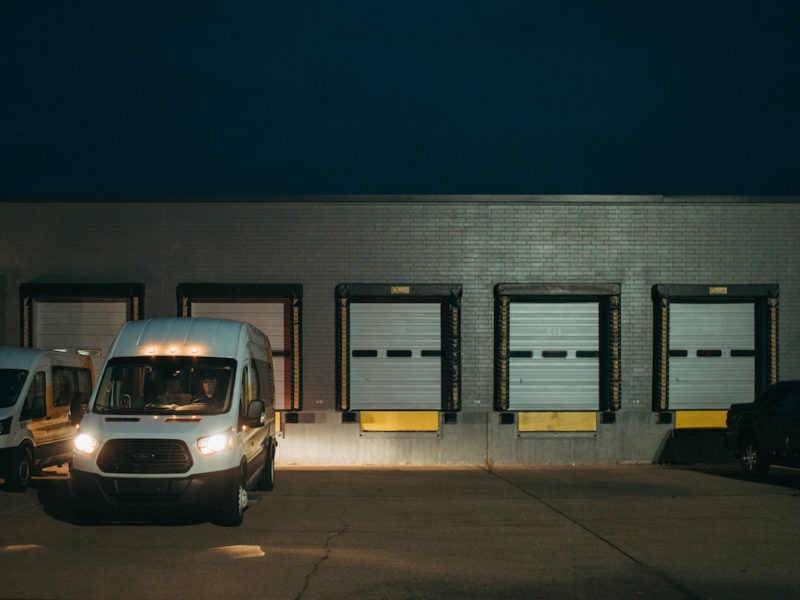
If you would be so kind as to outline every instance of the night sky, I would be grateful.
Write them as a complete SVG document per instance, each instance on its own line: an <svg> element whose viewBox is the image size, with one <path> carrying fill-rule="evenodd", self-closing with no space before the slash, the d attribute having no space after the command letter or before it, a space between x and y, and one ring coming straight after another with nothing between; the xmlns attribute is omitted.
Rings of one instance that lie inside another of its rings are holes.
<svg viewBox="0 0 800 600"><path fill-rule="evenodd" d="M557 194L800 195L800 1L684 0L421 1L171 2L6 0L0 4L0 196L140 196L334 194Z"/></svg>

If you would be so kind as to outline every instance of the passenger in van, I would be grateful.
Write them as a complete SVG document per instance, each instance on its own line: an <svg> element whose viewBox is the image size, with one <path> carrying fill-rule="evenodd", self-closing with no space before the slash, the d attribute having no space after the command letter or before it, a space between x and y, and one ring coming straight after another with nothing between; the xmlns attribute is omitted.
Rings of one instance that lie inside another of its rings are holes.
<svg viewBox="0 0 800 600"><path fill-rule="evenodd" d="M216 373L212 371L204 371L201 376L202 389L201 393L196 396L192 399L192 403L204 403L214 407L216 409L222 409L224 406L224 394L218 384L218 379Z"/></svg>

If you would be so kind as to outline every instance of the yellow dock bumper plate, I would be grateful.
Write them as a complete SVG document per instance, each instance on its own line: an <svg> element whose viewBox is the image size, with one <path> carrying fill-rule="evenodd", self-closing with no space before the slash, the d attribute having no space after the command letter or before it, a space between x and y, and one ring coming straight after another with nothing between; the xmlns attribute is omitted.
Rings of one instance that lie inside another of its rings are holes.
<svg viewBox="0 0 800 600"><path fill-rule="evenodd" d="M597 421L596 412L571 412L557 411L555 412L518 412L518 431L523 432L560 432L597 431Z"/></svg>
<svg viewBox="0 0 800 600"><path fill-rule="evenodd" d="M696 411L676 411L675 416L675 429L724 429L726 425L727 410L707 410L705 411L700 410Z"/></svg>
<svg viewBox="0 0 800 600"><path fill-rule="evenodd" d="M403 431L439 431L439 418L438 411L360 411L360 431L386 432Z"/></svg>

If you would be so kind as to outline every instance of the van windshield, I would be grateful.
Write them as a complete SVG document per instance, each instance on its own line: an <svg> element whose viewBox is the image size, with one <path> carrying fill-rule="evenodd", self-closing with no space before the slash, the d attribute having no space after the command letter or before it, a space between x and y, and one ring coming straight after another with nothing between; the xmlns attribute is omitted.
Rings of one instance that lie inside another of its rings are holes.
<svg viewBox="0 0 800 600"><path fill-rule="evenodd" d="M28 371L24 370L10 369L0 369L0 408L10 407L14 405L27 376Z"/></svg>
<svg viewBox="0 0 800 600"><path fill-rule="evenodd" d="M92 410L96 413L109 414L218 414L229 410L236 363L231 359L221 359L205 357L158 357L113 358L107 363Z"/></svg>

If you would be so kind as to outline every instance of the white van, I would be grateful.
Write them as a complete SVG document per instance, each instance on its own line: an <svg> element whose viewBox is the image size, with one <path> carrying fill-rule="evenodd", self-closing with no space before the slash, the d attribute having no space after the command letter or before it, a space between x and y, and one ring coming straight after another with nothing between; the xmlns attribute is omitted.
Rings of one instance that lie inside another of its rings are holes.
<svg viewBox="0 0 800 600"><path fill-rule="evenodd" d="M0 474L5 480L7 490L24 491L30 483L32 473L44 467L63 464L71 460L77 424L90 398L92 387L92 370L90 357L64 352L25 348L1 347L0 352Z"/></svg>
<svg viewBox="0 0 800 600"><path fill-rule="evenodd" d="M236 321L184 318L131 321L124 325L110 349L104 370L78 430L69 478L70 489L79 518L89 519L115 510L155 513L200 509L217 512L224 525L240 525L247 502L247 490L255 486L268 490L274 486L274 455L277 444L273 408L274 386L271 351L267 337L254 326Z"/></svg>

